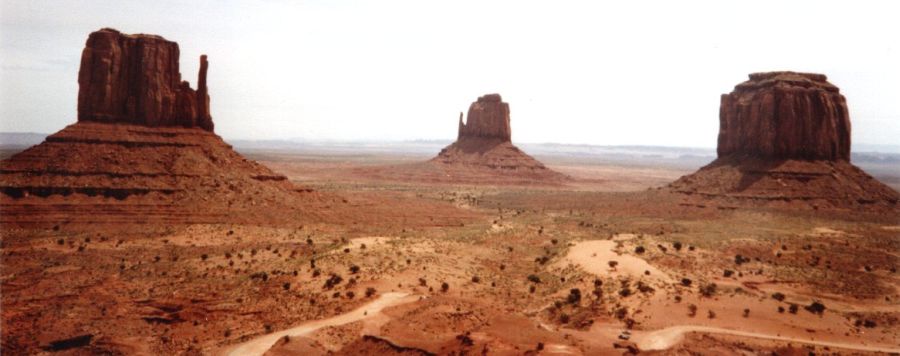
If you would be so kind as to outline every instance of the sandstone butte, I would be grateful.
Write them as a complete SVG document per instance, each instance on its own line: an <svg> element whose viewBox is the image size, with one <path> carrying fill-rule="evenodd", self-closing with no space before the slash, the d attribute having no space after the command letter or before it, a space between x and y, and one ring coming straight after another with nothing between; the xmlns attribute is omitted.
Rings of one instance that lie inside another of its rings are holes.
<svg viewBox="0 0 900 356"><path fill-rule="evenodd" d="M508 103L504 102L499 94L488 94L480 97L469 106L467 121L462 120L464 115L460 112L457 141L445 148L434 158L428 162L444 171L442 175L458 182L531 183L560 183L571 178L550 169L512 144L511 139L510 109Z"/></svg>
<svg viewBox="0 0 900 356"><path fill-rule="evenodd" d="M897 209L898 193L850 163L850 121L846 100L837 87L829 82L824 74L785 72L751 73L748 81L738 84L731 93L722 95L720 110L720 126L717 149L717 159L697 172L680 178L668 186L673 191L707 199L711 198L730 204L753 203L817 208Z"/></svg>
<svg viewBox="0 0 900 356"><path fill-rule="evenodd" d="M323 211L312 206L320 197L318 193L298 188L266 167L241 156L213 132L206 78L209 64L205 55L201 56L197 91L180 78L178 44L155 35L128 35L112 29L102 29L90 34L83 51L78 78L79 89L77 122L50 136L42 143L17 154L0 163L0 223L84 222L138 223L159 222L173 223L258 221L281 216L290 219L305 218Z"/></svg>

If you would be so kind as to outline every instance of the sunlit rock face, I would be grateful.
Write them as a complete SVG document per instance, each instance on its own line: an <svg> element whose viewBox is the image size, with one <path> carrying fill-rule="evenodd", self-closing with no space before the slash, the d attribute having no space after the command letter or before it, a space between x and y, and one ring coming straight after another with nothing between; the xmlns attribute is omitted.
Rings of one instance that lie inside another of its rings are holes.
<svg viewBox="0 0 900 356"><path fill-rule="evenodd" d="M78 121L84 121L133 124L155 127L166 126L199 127L212 132L214 127L209 109L209 97L206 85L206 74L208 67L206 56L201 56L197 90L193 90L187 81L182 81L179 69L179 44L155 35L128 35L113 29L105 28L90 34L82 54L78 80L79 85L78 104Z"/></svg>
<svg viewBox="0 0 900 356"><path fill-rule="evenodd" d="M758 158L850 161L850 123L846 100L837 87L828 82L825 75L793 72L769 72L751 74L749 80L737 85L731 93L722 95L720 110L720 129L718 139L718 156L749 156Z"/></svg>

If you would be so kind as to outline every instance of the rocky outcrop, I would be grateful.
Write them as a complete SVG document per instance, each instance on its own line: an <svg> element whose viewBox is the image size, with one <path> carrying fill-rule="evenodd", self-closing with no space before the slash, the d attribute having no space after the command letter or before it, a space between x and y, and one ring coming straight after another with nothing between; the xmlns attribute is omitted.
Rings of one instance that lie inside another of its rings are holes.
<svg viewBox="0 0 900 356"><path fill-rule="evenodd" d="M79 121L50 136L42 143L0 162L0 224L93 223L200 223L254 221L289 221L321 215L320 195L307 189L298 189L283 176L240 155L214 133L208 105L209 98L206 83L207 60L202 56L197 92L179 79L177 44L152 35L124 35L114 30L104 29L91 34L83 54L79 82Z"/></svg>
<svg viewBox="0 0 900 356"><path fill-rule="evenodd" d="M733 92L722 95L720 110L720 128L717 151L719 157L738 155L775 159L837 160L850 161L850 124L846 100L837 87L828 82L826 76L821 74L786 72L751 73L749 80L736 86Z"/></svg>
<svg viewBox="0 0 900 356"><path fill-rule="evenodd" d="M433 181L446 180L457 183L510 184L558 184L569 180L569 177L549 169L541 163L511 143L510 109L508 104L503 102L499 94L488 94L478 98L469 108L467 121L463 122L463 114L460 112L457 141L441 150L429 163L434 170L420 170L422 180Z"/></svg>
<svg viewBox="0 0 900 356"><path fill-rule="evenodd" d="M113 29L105 28L90 34L82 54L78 80L79 85L78 104L78 122L85 121L134 124L154 127L167 126L198 127L213 132L213 124L209 109L209 97L206 85L206 75L208 64L206 56L201 56L197 91L193 90L187 81L182 81L179 69L179 44L155 35L127 35Z"/></svg>
<svg viewBox="0 0 900 356"><path fill-rule="evenodd" d="M669 190L683 194L689 206L715 206L731 208L750 205L820 209L850 209L897 212L900 194L850 163L850 124L847 105L837 87L829 83L824 75L789 72L751 73L750 80L736 86L733 92L722 96L720 111L720 128L716 160L694 173L680 178L668 186Z"/></svg>
<svg viewBox="0 0 900 356"><path fill-rule="evenodd" d="M504 142L511 142L510 112L509 105L502 101L500 94L488 94L478 98L476 102L472 103L469 108L467 122L463 122L462 112L460 114L458 140L462 140L470 138L493 139L497 139Z"/></svg>

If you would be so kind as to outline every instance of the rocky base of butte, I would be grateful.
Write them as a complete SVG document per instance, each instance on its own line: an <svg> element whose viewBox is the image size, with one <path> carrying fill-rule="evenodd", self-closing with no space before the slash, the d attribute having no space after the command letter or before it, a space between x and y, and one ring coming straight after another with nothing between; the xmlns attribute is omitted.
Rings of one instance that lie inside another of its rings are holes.
<svg viewBox="0 0 900 356"><path fill-rule="evenodd" d="M690 196L691 204L701 204L710 199L729 204L783 205L788 207L854 209L897 209L900 194L850 163L850 123L846 102L838 88L827 81L825 75L788 72L752 73L749 80L736 86L734 92L722 96L720 112L720 131L718 141L718 158L695 173L681 178L669 185L668 189Z"/></svg>

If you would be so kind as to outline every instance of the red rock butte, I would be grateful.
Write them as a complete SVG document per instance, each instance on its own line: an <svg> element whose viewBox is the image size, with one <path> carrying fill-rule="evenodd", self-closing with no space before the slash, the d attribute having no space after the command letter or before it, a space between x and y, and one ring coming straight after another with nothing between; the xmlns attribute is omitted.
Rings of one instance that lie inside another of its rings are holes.
<svg viewBox="0 0 900 356"><path fill-rule="evenodd" d="M178 44L153 35L127 35L111 29L102 29L91 34L83 51L79 75L78 122L50 136L42 143L0 162L0 223L144 223L251 222L277 218L298 219L322 212L313 202L320 200L318 193L296 188L283 176L240 155L213 132L206 82L208 63L202 55L197 91L180 79Z"/></svg>
<svg viewBox="0 0 900 356"><path fill-rule="evenodd" d="M469 106L467 121L463 122L463 116L460 112L458 136L457 141L443 149L430 163L441 171L438 175L459 183L491 182L496 183L533 184L560 183L570 178L547 168L540 162L522 151L511 142L510 108L508 103L503 102L500 94L487 94L479 98Z"/></svg>
<svg viewBox="0 0 900 356"><path fill-rule="evenodd" d="M742 155L764 158L820 160L850 160L850 123L846 100L837 87L828 82L825 75L793 72L752 73L749 80L736 86L733 92L721 95L720 128L717 151L719 156Z"/></svg>
<svg viewBox="0 0 900 356"><path fill-rule="evenodd" d="M187 81L182 81L179 69L179 44L155 35L127 35L113 29L104 28L91 34L82 53L81 64L79 72L78 121L110 122L129 123L155 127L164 126L198 127L213 132L213 124L209 108L209 98L206 80L208 65L207 56L201 55L197 91L192 89Z"/></svg>
<svg viewBox="0 0 900 356"><path fill-rule="evenodd" d="M459 120L458 141L472 138L495 139L506 142L511 142L510 112L509 105L502 101L500 94L489 94L478 98L477 101L471 104L468 111L468 120L464 124L462 111Z"/></svg>
<svg viewBox="0 0 900 356"><path fill-rule="evenodd" d="M752 73L749 80L736 86L733 92L721 96L720 127L717 150L718 158L695 173L682 177L669 185L669 189L691 197L689 205L705 206L709 203L728 206L751 204L809 208L824 208L896 211L900 196L896 191L880 182L850 163L850 121L846 101L836 86L828 82L825 75L793 72Z"/></svg>

